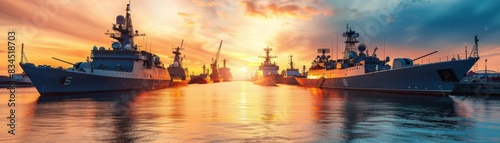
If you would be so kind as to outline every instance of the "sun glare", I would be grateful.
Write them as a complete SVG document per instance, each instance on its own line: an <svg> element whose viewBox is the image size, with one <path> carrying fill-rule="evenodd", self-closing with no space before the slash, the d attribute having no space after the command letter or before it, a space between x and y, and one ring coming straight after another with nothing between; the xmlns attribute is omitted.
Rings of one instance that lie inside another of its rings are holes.
<svg viewBox="0 0 500 143"><path fill-rule="evenodd" d="M241 66L240 71L246 73L247 71L247 67L242 67Z"/></svg>

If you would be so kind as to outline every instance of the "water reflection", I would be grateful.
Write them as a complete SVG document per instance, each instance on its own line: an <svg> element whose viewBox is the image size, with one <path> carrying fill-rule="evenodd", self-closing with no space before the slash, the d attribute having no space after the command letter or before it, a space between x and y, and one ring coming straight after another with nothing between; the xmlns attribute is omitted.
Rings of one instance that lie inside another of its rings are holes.
<svg viewBox="0 0 500 143"><path fill-rule="evenodd" d="M137 116L134 103L137 96L139 96L141 93L134 91L128 91L124 92L110 92L86 94L81 94L68 96L48 97L39 97L37 103L37 107L33 123L41 126L34 126L32 133L27 134L35 134L41 130L55 130L60 132L53 133L47 132L46 136L54 136L63 137L67 140L72 141L78 141L82 139L89 142L102 141L107 142L111 141L116 142L125 142L146 141L139 137L148 132L136 132L141 129L133 126L137 123ZM49 138L47 140L54 139Z"/></svg>
<svg viewBox="0 0 500 143"><path fill-rule="evenodd" d="M408 141L413 142L421 140L431 140L435 141L444 140L469 141L470 137L465 133L459 132L462 130L467 130L471 128L472 121L460 117L455 112L453 103L450 98L446 97L411 96L377 93L360 92L352 91L338 91L318 89L311 90L312 95L321 95L321 99L314 100L318 107L317 113L318 119L318 125L321 132L322 141L329 140L362 141L370 141L375 140L391 142L398 141ZM329 124L342 123L342 125L338 125L333 128ZM336 106L336 110L331 108L332 105L342 105ZM337 114L331 114L336 111L341 112ZM412 136L416 138L406 138Z"/></svg>
<svg viewBox="0 0 500 143"><path fill-rule="evenodd" d="M442 97L377 93L334 90L282 85L270 87L260 86L247 82L231 82L203 85L190 85L186 87L164 89L145 92L114 92L56 97L38 97L35 90L22 92L19 98L19 127L15 136L7 137L8 141L23 142L49 142L54 141L77 142L264 142L419 142L425 141L436 142L458 141L463 142L499 142L500 119L500 100L496 97L483 98L463 97ZM6 101L6 97L1 96L0 100ZM0 110L0 114L5 115L5 111ZM5 124L5 120L0 120L0 124Z"/></svg>
<svg viewBox="0 0 500 143"><path fill-rule="evenodd" d="M184 114L184 96L182 90L175 88L177 89L173 89L173 91L170 91L170 95L171 109L169 116L170 118L174 119L174 122L183 122Z"/></svg>

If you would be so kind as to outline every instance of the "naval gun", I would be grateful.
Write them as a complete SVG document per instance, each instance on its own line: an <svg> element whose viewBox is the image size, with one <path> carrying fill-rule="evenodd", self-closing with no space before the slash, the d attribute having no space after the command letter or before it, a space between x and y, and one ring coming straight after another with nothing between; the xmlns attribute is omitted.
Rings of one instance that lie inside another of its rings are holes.
<svg viewBox="0 0 500 143"><path fill-rule="evenodd" d="M58 58L52 57L52 59L62 62L67 64L74 65L74 63L69 62Z"/></svg>
<svg viewBox="0 0 500 143"><path fill-rule="evenodd" d="M414 59L404 58L398 58L394 59L393 64L393 69L395 69L403 67L414 66L414 61L418 60L433 54L437 53L439 51L436 51L429 53Z"/></svg>
<svg viewBox="0 0 500 143"><path fill-rule="evenodd" d="M415 61L428 56L434 54L438 52L439 51L435 51L430 53L429 53L420 57L413 59L411 60L414 61Z"/></svg>

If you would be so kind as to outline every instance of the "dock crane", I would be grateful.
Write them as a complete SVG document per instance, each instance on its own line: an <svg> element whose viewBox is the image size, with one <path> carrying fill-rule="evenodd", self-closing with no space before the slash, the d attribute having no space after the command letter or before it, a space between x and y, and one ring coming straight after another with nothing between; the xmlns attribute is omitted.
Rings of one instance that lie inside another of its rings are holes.
<svg viewBox="0 0 500 143"><path fill-rule="evenodd" d="M218 64L218 60L220 53L221 48L223 40L221 40L219 48L216 54L216 58L215 59L211 59L213 60L211 65L212 73L210 75L211 80L214 82L221 82L220 75L219 77Z"/></svg>

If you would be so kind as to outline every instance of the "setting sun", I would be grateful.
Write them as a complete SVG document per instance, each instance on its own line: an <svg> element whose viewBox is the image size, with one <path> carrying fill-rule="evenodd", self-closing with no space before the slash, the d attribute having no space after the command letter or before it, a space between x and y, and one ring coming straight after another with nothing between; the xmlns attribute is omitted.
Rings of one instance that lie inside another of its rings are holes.
<svg viewBox="0 0 500 143"><path fill-rule="evenodd" d="M241 67L240 70L241 72L246 73L247 71L247 67Z"/></svg>

